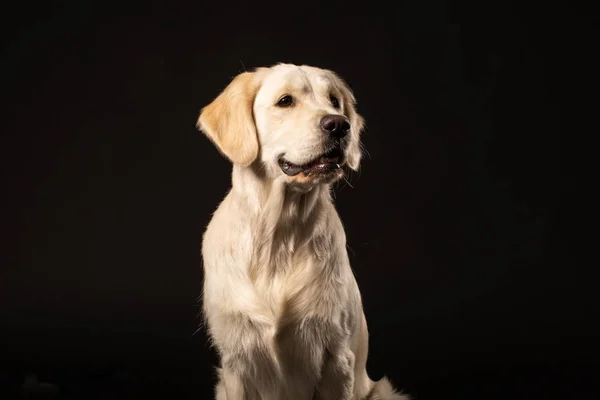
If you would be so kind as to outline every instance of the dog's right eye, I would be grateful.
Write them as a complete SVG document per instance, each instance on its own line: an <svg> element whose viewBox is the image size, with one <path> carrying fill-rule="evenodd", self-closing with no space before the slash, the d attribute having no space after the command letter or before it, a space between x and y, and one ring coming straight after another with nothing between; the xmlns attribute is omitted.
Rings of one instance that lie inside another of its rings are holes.
<svg viewBox="0 0 600 400"><path fill-rule="evenodd" d="M289 95L284 95L277 101L276 105L279 107L290 107L292 104L293 106L293 98Z"/></svg>

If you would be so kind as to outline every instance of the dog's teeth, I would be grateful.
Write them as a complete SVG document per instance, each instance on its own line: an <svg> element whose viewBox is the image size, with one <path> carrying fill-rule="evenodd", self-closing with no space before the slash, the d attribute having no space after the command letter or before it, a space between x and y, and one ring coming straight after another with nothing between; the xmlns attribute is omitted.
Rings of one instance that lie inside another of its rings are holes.
<svg viewBox="0 0 600 400"><path fill-rule="evenodd" d="M336 164L336 168L340 168L340 165L338 164Z"/></svg>

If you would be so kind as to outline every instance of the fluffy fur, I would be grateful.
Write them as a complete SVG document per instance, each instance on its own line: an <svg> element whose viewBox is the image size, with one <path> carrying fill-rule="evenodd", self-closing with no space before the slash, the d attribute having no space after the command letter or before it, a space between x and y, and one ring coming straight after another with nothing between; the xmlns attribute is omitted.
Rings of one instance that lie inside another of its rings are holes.
<svg viewBox="0 0 600 400"><path fill-rule="evenodd" d="M368 332L359 290L348 260L345 232L330 195L330 185L344 175L340 167L333 173L285 175L279 163L281 157L297 165L306 164L325 152L332 141L319 127L319 121L326 115L344 115L350 125L349 134L339 143L343 151L342 164L358 170L361 156L360 142L363 120L356 111L354 96L346 84L333 72L313 67L280 64L239 74L211 104L202 109L197 126L233 164L232 188L219 206L205 232L202 247L204 270L203 310L211 339L220 356L219 380L215 394L217 400L407 400L406 396L397 393L386 378L374 382L367 375ZM277 106L278 99L286 95L293 97L293 104L286 107Z"/></svg>

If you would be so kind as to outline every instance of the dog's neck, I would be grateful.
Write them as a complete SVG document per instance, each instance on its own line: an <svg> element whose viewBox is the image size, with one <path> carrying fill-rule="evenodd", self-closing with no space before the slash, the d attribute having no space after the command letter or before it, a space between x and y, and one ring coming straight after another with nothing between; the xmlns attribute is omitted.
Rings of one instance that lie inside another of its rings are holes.
<svg viewBox="0 0 600 400"><path fill-rule="evenodd" d="M248 210L243 211L249 217L254 240L252 257L249 264L248 271L250 277L253 282L261 276L270 276L290 265L289 260L297 246L315 238L315 228L323 207L331 205L331 198L329 185L316 185L308 190L298 191L282 176L272 181L261 175L261 171L251 167L234 166L232 176L233 186L230 194L237 198L236 206L247 206Z"/></svg>
<svg viewBox="0 0 600 400"><path fill-rule="evenodd" d="M319 184L307 189L303 187L301 191L292 184L282 184L283 180L273 180L267 178L261 168L256 166L242 167L234 164L232 175L232 192L237 196L243 198L243 202L247 204L249 208L248 212L258 215L262 214L264 210L274 211L279 209L278 223L294 224L307 222L319 207L331 202L330 184Z"/></svg>

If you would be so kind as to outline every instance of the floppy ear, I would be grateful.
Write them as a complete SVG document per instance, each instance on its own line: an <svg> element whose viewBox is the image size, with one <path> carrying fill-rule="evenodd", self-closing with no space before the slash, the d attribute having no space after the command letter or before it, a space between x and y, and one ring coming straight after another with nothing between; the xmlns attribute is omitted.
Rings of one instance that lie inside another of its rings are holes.
<svg viewBox="0 0 600 400"><path fill-rule="evenodd" d="M232 81L219 95L214 101L202 109L196 126L202 131L231 162L244 166L250 165L258 156L259 146L253 114L253 104L259 85L255 72L244 72L235 77Z"/></svg>
<svg viewBox="0 0 600 400"><path fill-rule="evenodd" d="M356 172L359 168L362 154L360 138L365 126L364 118L356 112L356 100L352 91L343 79L342 79L334 73L334 74L339 81L339 88L344 98L344 110L349 120L351 126L350 139L346 153L347 157L346 161L348 166Z"/></svg>
<svg viewBox="0 0 600 400"><path fill-rule="evenodd" d="M347 163L349 167L355 171L358 171L362 157L361 143L360 138L362 131L364 130L365 124L364 118L355 111L355 105L352 105L352 112L349 112L349 118L351 125L351 139L347 151Z"/></svg>

